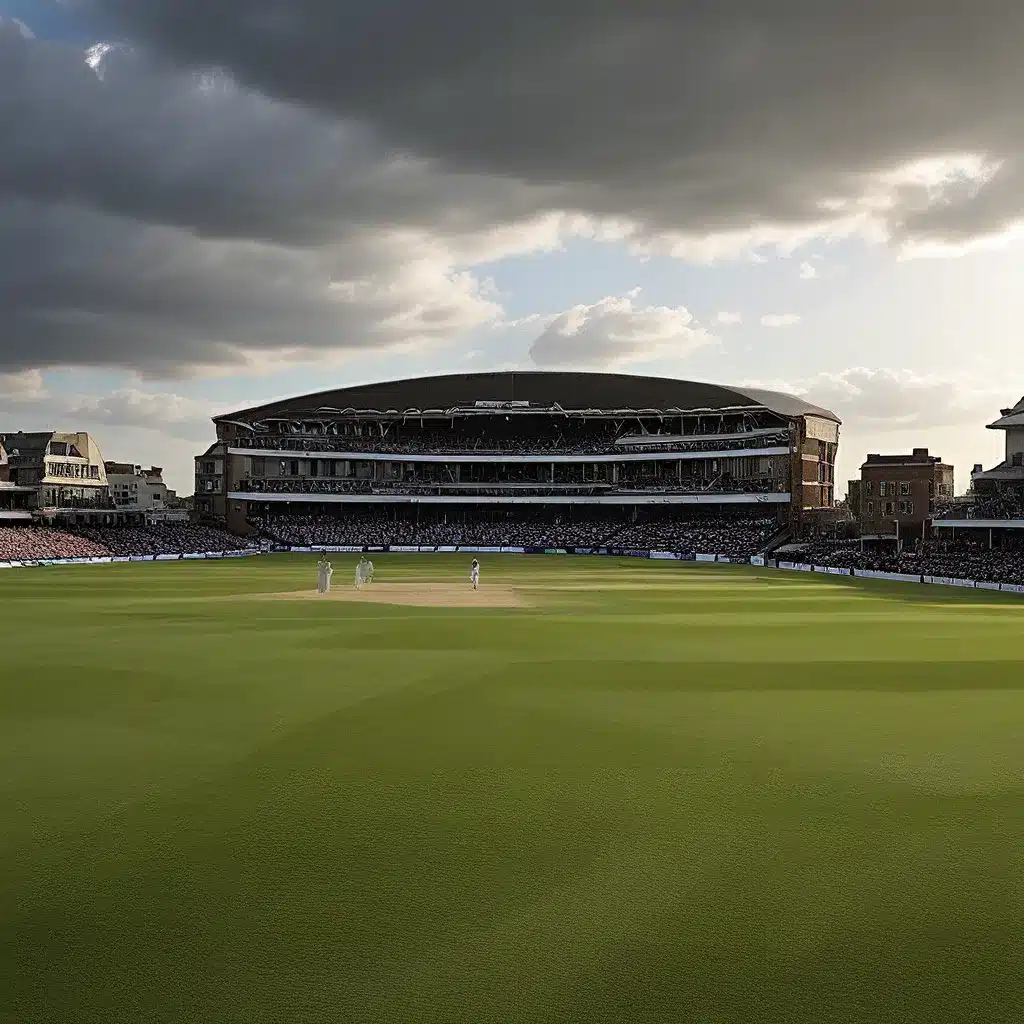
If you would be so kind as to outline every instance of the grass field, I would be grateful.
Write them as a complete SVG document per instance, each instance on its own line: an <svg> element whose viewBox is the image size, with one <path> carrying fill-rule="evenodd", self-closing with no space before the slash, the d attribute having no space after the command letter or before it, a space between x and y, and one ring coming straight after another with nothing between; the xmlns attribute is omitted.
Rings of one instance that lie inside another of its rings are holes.
<svg viewBox="0 0 1024 1024"><path fill-rule="evenodd" d="M1024 1020L1024 673L1024 602L996 594L613 559L483 557L483 585L516 588L530 606L513 610L408 607L366 602L264 600L262 594L313 588L315 557L276 556L250 560L14 570L0 573L3 649L0 671L0 1019L7 1022L557 1022L1007 1022ZM379 582L468 581L466 556L378 557ZM352 557L336 556L347 583Z"/></svg>

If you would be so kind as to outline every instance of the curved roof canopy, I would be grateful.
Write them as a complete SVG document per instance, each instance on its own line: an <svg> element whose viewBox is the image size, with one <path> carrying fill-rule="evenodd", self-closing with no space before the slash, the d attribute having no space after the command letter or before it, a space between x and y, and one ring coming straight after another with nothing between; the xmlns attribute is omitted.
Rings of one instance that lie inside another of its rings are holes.
<svg viewBox="0 0 1024 1024"><path fill-rule="evenodd" d="M508 371L421 377L330 390L284 400L215 417L215 421L252 421L272 417L299 418L329 411L404 412L472 408L475 402L520 402L548 409L556 405L567 411L594 410L713 410L762 407L785 417L813 415L841 423L837 414L786 393L666 378L590 372Z"/></svg>

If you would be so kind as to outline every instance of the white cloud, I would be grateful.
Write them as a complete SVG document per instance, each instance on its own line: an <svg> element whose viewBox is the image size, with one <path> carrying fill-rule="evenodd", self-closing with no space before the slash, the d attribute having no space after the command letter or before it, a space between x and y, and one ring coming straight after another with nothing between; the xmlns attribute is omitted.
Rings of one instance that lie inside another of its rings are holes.
<svg viewBox="0 0 1024 1024"><path fill-rule="evenodd" d="M801 322L801 318L798 314L790 313L782 314L765 314L759 319L762 326L770 328L778 328L796 325Z"/></svg>
<svg viewBox="0 0 1024 1024"><path fill-rule="evenodd" d="M1016 44L1024 29L1020 0L987 0L943 7L943 16L923 32L916 4L852 5L774 5L668 4L655 0L613 7L526 0L516 5L479 5L470 13L460 0L436 0L428 8L403 0L355 16L332 0L261 0L256 18L251 0L218 0L218 19L198 0L91 0L127 38L137 38L186 67L221 67L262 92L375 127L399 149L429 154L445 167L483 168L497 180L562 187L553 207L629 223L631 238L669 230L697 245L715 235L752 244L774 232L782 245L814 224L827 233L862 218L858 230L880 228L883 237L900 228L905 210L943 206L955 175L983 182L949 218L941 210L936 226L955 235L977 223L996 230L1024 212L1024 185L1010 173L1024 146L1016 105L1024 75ZM990 168L1004 169L1003 183L983 180ZM602 93L602 117L591 117L596 89ZM698 97L679 118L679 97ZM820 74L820 54L829 53L829 75Z"/></svg>
<svg viewBox="0 0 1024 1024"><path fill-rule="evenodd" d="M908 369L875 369L853 367L834 373L821 373L805 378L764 382L747 382L749 386L769 387L799 395L830 409L864 430L880 431L976 424L996 415L999 406L1009 404L1005 389L997 389L990 383L974 382L958 377L919 374Z"/></svg>
<svg viewBox="0 0 1024 1024"><path fill-rule="evenodd" d="M556 315L530 347L530 359L539 367L617 368L664 358L683 358L699 348L715 343L716 338L698 324L686 307L646 306L637 308L629 296L621 297L606 297L591 305L577 305Z"/></svg>
<svg viewBox="0 0 1024 1024"><path fill-rule="evenodd" d="M799 270L799 276L801 280L810 280L818 277L818 272L816 267L809 261L805 261L801 263Z"/></svg>
<svg viewBox="0 0 1024 1024"><path fill-rule="evenodd" d="M715 322L722 325L737 325L742 323L743 319L742 313L738 312L732 312L724 311L716 314Z"/></svg>
<svg viewBox="0 0 1024 1024"><path fill-rule="evenodd" d="M511 319L497 319L493 321L491 326L495 329L513 329L528 326L547 325L554 319L557 314L550 314L532 313L522 317Z"/></svg>
<svg viewBox="0 0 1024 1024"><path fill-rule="evenodd" d="M38 370L28 370L20 372L0 374L0 399L10 403L17 403L31 400L45 395L45 390L42 373Z"/></svg>
<svg viewBox="0 0 1024 1024"><path fill-rule="evenodd" d="M970 468L976 461L990 467L1002 458L1002 437L983 428L999 415L999 410L1017 402L1024 387L1020 382L997 387L990 381L949 375L928 375L905 369L851 367L840 371L799 378L747 381L748 386L762 386L797 394L816 404L832 409L842 418L837 479L843 482L858 475L860 465L868 453L898 454L922 446L955 465L958 491L967 486Z"/></svg>
<svg viewBox="0 0 1024 1024"><path fill-rule="evenodd" d="M214 437L208 404L171 393L146 392L133 388L123 388L104 396L90 396L71 403L61 417L70 423L86 423L91 428L106 426L137 427L142 429L157 430L170 435L200 441Z"/></svg>

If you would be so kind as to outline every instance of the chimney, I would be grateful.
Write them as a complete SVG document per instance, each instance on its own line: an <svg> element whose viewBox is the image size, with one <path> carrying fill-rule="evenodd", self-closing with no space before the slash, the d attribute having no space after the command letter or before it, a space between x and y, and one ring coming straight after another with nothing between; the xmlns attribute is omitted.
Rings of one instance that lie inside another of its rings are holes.
<svg viewBox="0 0 1024 1024"><path fill-rule="evenodd" d="M914 448L912 453L914 458L927 459L929 454L928 448Z"/></svg>

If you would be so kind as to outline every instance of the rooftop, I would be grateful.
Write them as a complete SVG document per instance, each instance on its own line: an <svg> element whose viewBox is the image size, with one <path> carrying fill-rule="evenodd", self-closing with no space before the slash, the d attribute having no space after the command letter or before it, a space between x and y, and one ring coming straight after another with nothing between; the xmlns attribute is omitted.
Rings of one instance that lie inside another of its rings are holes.
<svg viewBox="0 0 1024 1024"><path fill-rule="evenodd" d="M432 376L354 386L290 398L216 417L215 422L235 420L246 422L269 417L366 412L412 413L472 408L476 402L514 402L549 409L556 406L569 412L618 410L648 413L763 408L785 417L812 415L840 423L838 415L790 394L763 389L729 386L675 379L608 373L576 372L507 371L503 372Z"/></svg>
<svg viewBox="0 0 1024 1024"><path fill-rule="evenodd" d="M909 454L890 455L868 454L861 468L881 467L898 465L902 466L913 465L944 465L940 456L930 455L928 448L916 448Z"/></svg>
<svg viewBox="0 0 1024 1024"><path fill-rule="evenodd" d="M1000 418L992 423L987 425L987 429L1006 429L1016 427L1024 427L1024 396L1014 407L1001 410Z"/></svg>
<svg viewBox="0 0 1024 1024"><path fill-rule="evenodd" d="M23 456L42 454L53 436L53 431L37 432L19 432L0 433L0 442L10 455L17 453Z"/></svg>

